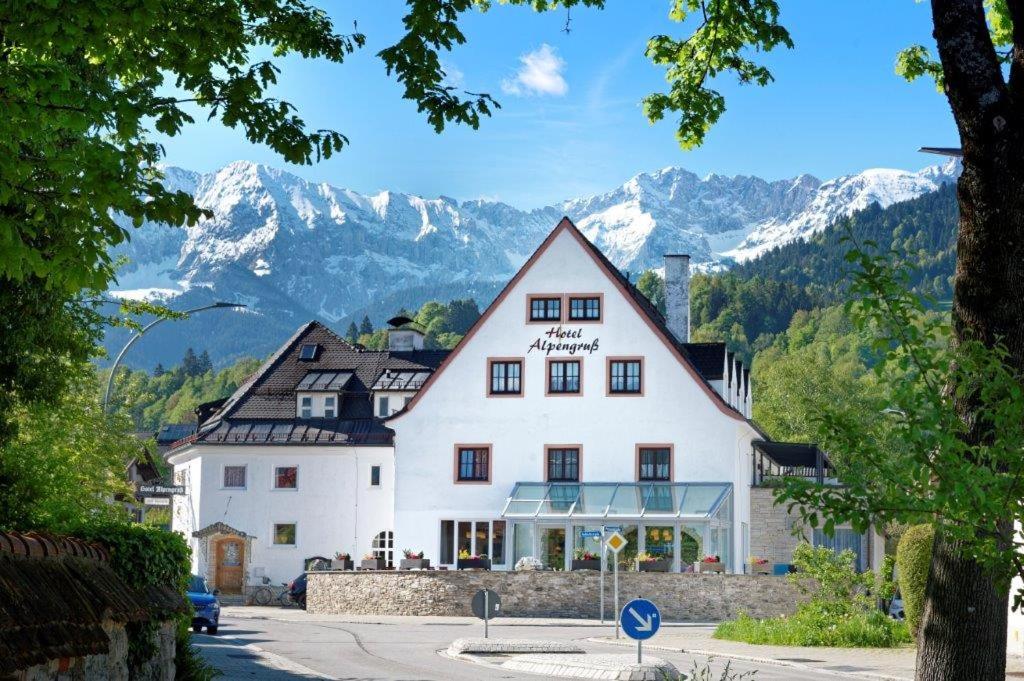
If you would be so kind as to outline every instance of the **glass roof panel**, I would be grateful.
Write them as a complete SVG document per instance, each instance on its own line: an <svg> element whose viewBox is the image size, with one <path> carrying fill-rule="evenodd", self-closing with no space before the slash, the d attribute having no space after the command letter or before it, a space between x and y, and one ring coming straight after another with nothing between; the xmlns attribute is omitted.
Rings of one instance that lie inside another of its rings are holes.
<svg viewBox="0 0 1024 681"><path fill-rule="evenodd" d="M532 517L536 515L540 505L542 502L539 500L520 501L513 500L509 501L503 514L505 516L525 516Z"/></svg>
<svg viewBox="0 0 1024 681"><path fill-rule="evenodd" d="M609 506L608 515L640 515L644 503L647 490L647 485L627 484L620 484Z"/></svg>
<svg viewBox="0 0 1024 681"><path fill-rule="evenodd" d="M677 486L670 484L651 484L646 486L644 516L677 516L681 495Z"/></svg>
<svg viewBox="0 0 1024 681"><path fill-rule="evenodd" d="M563 515L568 513L572 513L574 505L579 497L580 485L576 484L551 484L547 497L542 503L539 513L542 515Z"/></svg>
<svg viewBox="0 0 1024 681"><path fill-rule="evenodd" d="M689 485L680 503L680 514L688 516L709 516L715 512L727 493L732 487L727 484L717 484L713 485Z"/></svg>
<svg viewBox="0 0 1024 681"><path fill-rule="evenodd" d="M582 484L580 487L580 493L574 515L594 515L603 516L615 492L617 486L613 484L609 485L594 485Z"/></svg>

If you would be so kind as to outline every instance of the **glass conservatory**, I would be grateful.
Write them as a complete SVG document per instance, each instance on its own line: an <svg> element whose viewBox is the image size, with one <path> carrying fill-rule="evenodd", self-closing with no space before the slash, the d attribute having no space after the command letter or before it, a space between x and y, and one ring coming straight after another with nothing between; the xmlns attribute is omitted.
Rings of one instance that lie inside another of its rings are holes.
<svg viewBox="0 0 1024 681"><path fill-rule="evenodd" d="M512 565L522 557L534 556L551 569L570 569L574 552L587 551L600 553L600 539L583 536L583 532L617 527L630 543L619 553L619 567L623 570L636 570L636 554L643 553L668 561L673 572L694 571L694 563L706 555L718 555L728 568L732 566L732 483L671 483L667 482L597 483L520 482L516 484L500 516L512 523Z"/></svg>

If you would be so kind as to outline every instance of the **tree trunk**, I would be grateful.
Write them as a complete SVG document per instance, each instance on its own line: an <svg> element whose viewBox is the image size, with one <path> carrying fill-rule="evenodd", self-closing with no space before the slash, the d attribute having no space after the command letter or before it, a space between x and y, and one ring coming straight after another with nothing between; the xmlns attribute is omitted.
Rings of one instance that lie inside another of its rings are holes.
<svg viewBox="0 0 1024 681"><path fill-rule="evenodd" d="M1006 82L985 19L982 0L932 0L934 32L945 79L945 91L956 121L964 156L964 169L958 184L960 215L953 307L954 344L973 338L991 346L1001 342L1009 351L1009 362L1018 370L1024 367L1024 151L1020 97L1011 95L1022 87L1021 61L1023 45L1016 45L1009 87ZM940 529L936 538L926 592L917 661L917 681L1005 681L1008 581L988 575L954 543L944 539ZM978 421L976 395L968 394L955 398L957 413L970 428L965 436L968 445L976 445L991 439L990 425ZM1020 0L1009 0L1018 21ZM1001 529L1011 530L1009 516Z"/></svg>

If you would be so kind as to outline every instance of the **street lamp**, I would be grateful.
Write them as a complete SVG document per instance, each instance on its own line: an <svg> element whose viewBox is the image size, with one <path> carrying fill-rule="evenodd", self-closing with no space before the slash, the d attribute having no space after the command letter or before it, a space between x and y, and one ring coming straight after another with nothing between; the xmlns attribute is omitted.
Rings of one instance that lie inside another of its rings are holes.
<svg viewBox="0 0 1024 681"><path fill-rule="evenodd" d="M117 368L122 359L132 345L142 337L145 333L158 324L165 321L166 317L160 317L145 326L133 336L128 341L116 357L110 369L110 373L104 395L102 407L104 413L107 412L110 397ZM243 308L247 306L239 303L217 302L212 304L207 305L183 311L183 315L191 315L195 313L212 309L229 308Z"/></svg>

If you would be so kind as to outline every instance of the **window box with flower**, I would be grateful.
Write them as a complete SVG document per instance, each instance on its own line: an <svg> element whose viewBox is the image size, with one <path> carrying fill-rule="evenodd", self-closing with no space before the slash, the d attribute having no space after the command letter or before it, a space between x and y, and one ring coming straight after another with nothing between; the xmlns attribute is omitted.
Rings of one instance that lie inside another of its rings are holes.
<svg viewBox="0 0 1024 681"><path fill-rule="evenodd" d="M490 570L491 566L491 562L489 558L486 554L473 555L465 550L460 550L456 564L457 570Z"/></svg>
<svg viewBox="0 0 1024 681"><path fill-rule="evenodd" d="M360 570L386 570L386 561L384 557L379 557L373 553L366 553L363 558L360 565Z"/></svg>
<svg viewBox="0 0 1024 681"><path fill-rule="evenodd" d="M582 570L594 570L599 571L601 568L601 559L599 554L595 552L579 548L574 551L573 558L571 562L571 570L575 571Z"/></svg>
<svg viewBox="0 0 1024 681"><path fill-rule="evenodd" d="M772 574L773 570L772 562L765 558L754 556L749 559L751 574L759 574L768 575Z"/></svg>
<svg viewBox="0 0 1024 681"><path fill-rule="evenodd" d="M708 555L701 559L698 564L700 573L718 573L720 574L725 572L725 565L721 560L720 556L716 555Z"/></svg>
<svg viewBox="0 0 1024 681"><path fill-rule="evenodd" d="M642 552L636 555L637 572L668 572L671 567L671 560L663 557L644 552Z"/></svg>
<svg viewBox="0 0 1024 681"><path fill-rule="evenodd" d="M400 561L399 570L429 569L430 565L430 560L424 558L424 551L416 552L409 549L403 549L403 557Z"/></svg>
<svg viewBox="0 0 1024 681"><path fill-rule="evenodd" d="M350 554L343 552L337 552L331 562L331 568L335 570L353 570L354 568Z"/></svg>

